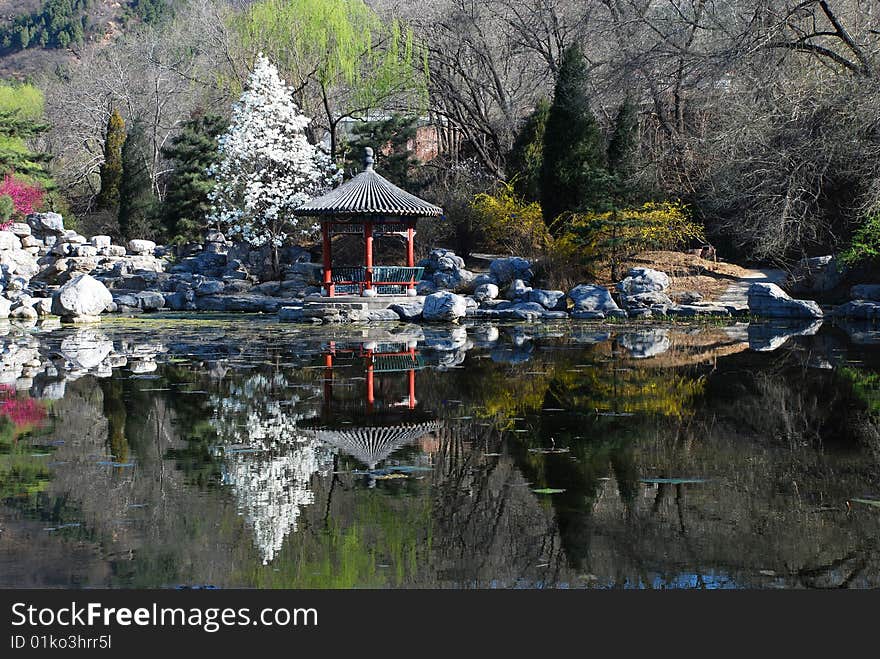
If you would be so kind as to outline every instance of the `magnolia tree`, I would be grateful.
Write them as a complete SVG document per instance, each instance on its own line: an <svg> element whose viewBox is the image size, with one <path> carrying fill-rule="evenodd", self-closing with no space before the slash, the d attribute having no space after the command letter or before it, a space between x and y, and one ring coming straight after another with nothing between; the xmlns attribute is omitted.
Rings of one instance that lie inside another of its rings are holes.
<svg viewBox="0 0 880 659"><path fill-rule="evenodd" d="M333 182L337 174L328 156L307 141L305 130L311 120L302 115L292 99L292 89L282 81L276 68L260 53L241 99L234 107L229 130L219 138L219 163L211 167L208 172L216 184L210 195L211 212L208 219L230 237L242 239L254 247L272 246L277 267L277 249L287 240L300 241L313 238L317 228L313 223L296 218L292 210L326 190Z"/></svg>

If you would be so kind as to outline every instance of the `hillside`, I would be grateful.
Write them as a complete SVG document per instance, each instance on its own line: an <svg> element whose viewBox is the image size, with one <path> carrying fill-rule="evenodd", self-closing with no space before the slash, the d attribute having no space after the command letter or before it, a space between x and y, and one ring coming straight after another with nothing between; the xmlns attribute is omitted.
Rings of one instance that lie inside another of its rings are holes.
<svg viewBox="0 0 880 659"><path fill-rule="evenodd" d="M49 70L76 57L79 50L86 45L105 41L125 29L126 25L134 22L159 20L165 7L172 7L181 0L0 0L0 78L25 79L42 71Z"/></svg>

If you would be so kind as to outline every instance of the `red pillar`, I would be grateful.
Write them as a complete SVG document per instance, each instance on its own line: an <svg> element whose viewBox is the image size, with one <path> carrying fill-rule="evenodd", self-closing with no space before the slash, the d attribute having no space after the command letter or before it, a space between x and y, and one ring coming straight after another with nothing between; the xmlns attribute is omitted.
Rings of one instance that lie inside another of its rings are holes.
<svg viewBox="0 0 880 659"><path fill-rule="evenodd" d="M365 248L365 265L366 277L365 288L372 289L373 252L373 226L371 221L367 221L364 226Z"/></svg>
<svg viewBox="0 0 880 659"><path fill-rule="evenodd" d="M407 267L414 267L414 228L410 225L407 230Z"/></svg>
<svg viewBox="0 0 880 659"><path fill-rule="evenodd" d="M333 362L333 357L332 352L325 355L324 391L324 405L326 410L329 411L331 407L332 398ZM332 351L333 347L333 343L331 341L330 350Z"/></svg>
<svg viewBox="0 0 880 659"><path fill-rule="evenodd" d="M368 411L372 411L375 403L374 382L374 368L372 354L367 359L366 385L367 389L367 399Z"/></svg>
<svg viewBox="0 0 880 659"><path fill-rule="evenodd" d="M332 282L331 259L331 248L330 223L326 221L322 223L322 233L323 245L322 249L323 265L323 279L325 288L328 296L333 297L335 290Z"/></svg>
<svg viewBox="0 0 880 659"><path fill-rule="evenodd" d="M415 389L415 369L408 370L409 399L409 408L413 410L416 406Z"/></svg>

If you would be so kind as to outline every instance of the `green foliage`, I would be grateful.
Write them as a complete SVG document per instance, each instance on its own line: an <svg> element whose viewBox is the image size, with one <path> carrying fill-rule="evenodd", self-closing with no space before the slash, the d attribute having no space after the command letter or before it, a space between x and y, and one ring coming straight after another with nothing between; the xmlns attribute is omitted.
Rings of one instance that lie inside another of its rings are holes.
<svg viewBox="0 0 880 659"><path fill-rule="evenodd" d="M316 83L320 109L327 115L331 136L331 156L336 157L336 124L342 117L362 114L379 107L392 97L424 103L427 98L425 76L420 74L412 30L403 30L395 19L386 25L363 0L260 0L232 20L245 46L265 54L284 71L290 73L295 87L306 89ZM317 106L305 109L310 112L320 111Z"/></svg>
<svg viewBox="0 0 880 659"><path fill-rule="evenodd" d="M838 369L837 374L851 384L854 393L867 407L873 414L880 414L880 374L864 370L847 367Z"/></svg>
<svg viewBox="0 0 880 659"><path fill-rule="evenodd" d="M541 197L541 174L543 162L544 138L548 116L550 111L550 103L545 99L540 99L531 114L526 120L516 138L508 158L508 170L517 194L529 201L539 201Z"/></svg>
<svg viewBox="0 0 880 659"><path fill-rule="evenodd" d="M88 11L92 4L92 0L46 0L38 10L32 13L18 16L13 20L12 24L0 29L0 49L7 52L27 49L33 47L67 48L72 44L81 46L94 30L88 21Z"/></svg>
<svg viewBox="0 0 880 659"><path fill-rule="evenodd" d="M174 163L174 170L170 177L162 215L162 221L166 233L175 242L198 241L205 226L205 219L210 209L208 194L214 186L213 180L206 173L207 169L218 161L219 156L217 139L227 127L227 121L220 116L196 112L184 124L181 131L172 141L170 147L163 149L163 155Z"/></svg>
<svg viewBox="0 0 880 659"><path fill-rule="evenodd" d="M13 199L9 195L0 195L0 223L4 223L10 220L15 210Z"/></svg>
<svg viewBox="0 0 880 659"><path fill-rule="evenodd" d="M493 251L528 256L539 253L551 245L551 237L544 222L540 205L535 202L528 202L517 196L512 183L501 183L494 194L482 193L475 196L473 206L477 216L478 227L487 248Z"/></svg>
<svg viewBox="0 0 880 659"><path fill-rule="evenodd" d="M408 142L416 137L416 117L400 114L393 114L388 118L356 124L352 131L354 137L348 142L345 160L347 168L353 171L360 171L363 165L364 149L373 146L375 157L375 166L383 176L395 184L406 189L410 188L410 172L417 165L417 161L408 149Z"/></svg>
<svg viewBox="0 0 880 659"><path fill-rule="evenodd" d="M692 221L685 206L676 202L649 202L639 207L618 209L600 213L577 214L572 216L569 229L575 242L581 245L587 258L593 260L607 260L610 266L612 281L620 280L619 268L623 261L646 249L673 249L694 240L704 240L703 228Z"/></svg>
<svg viewBox="0 0 880 659"><path fill-rule="evenodd" d="M155 237L157 231L155 220L155 199L152 189L152 182L149 172L145 134L143 126L137 119L131 126L122 148L122 179L119 191L119 204L118 219L120 232L126 239Z"/></svg>
<svg viewBox="0 0 880 659"><path fill-rule="evenodd" d="M565 51L555 88L553 102L549 110L544 137L543 160L541 178L541 202L545 221L554 233L561 233L563 226L555 220L566 212L604 209L608 199L610 180L606 167L605 142L599 126L591 111L587 90L588 74L583 54L576 44Z"/></svg>
<svg viewBox="0 0 880 659"><path fill-rule="evenodd" d="M128 13L129 16L136 17L147 24L156 25L173 16L173 9L170 0L132 0L129 4Z"/></svg>
<svg viewBox="0 0 880 659"><path fill-rule="evenodd" d="M27 140L45 132L49 127L42 119L44 107L44 98L39 89L29 84L0 83L0 175L12 172L30 179L41 184L44 188L51 189L51 181L45 167L52 157L48 154L35 152L28 145Z"/></svg>
<svg viewBox="0 0 880 659"><path fill-rule="evenodd" d="M638 142L638 118L637 107L628 96L620 106L616 115L613 130L608 144L607 157L609 170L621 179L626 179L632 176L635 168L635 159Z"/></svg>
<svg viewBox="0 0 880 659"><path fill-rule="evenodd" d="M114 109L109 118L106 130L104 146L104 162L101 167L100 172L101 187L97 202L98 209L114 209L119 202L120 186L123 173L122 153L123 145L126 139L124 121L118 110Z"/></svg>
<svg viewBox="0 0 880 659"><path fill-rule="evenodd" d="M867 218L862 226L853 235L849 248L841 254L841 259L845 265L852 266L877 261L880 256L880 213L875 213Z"/></svg>

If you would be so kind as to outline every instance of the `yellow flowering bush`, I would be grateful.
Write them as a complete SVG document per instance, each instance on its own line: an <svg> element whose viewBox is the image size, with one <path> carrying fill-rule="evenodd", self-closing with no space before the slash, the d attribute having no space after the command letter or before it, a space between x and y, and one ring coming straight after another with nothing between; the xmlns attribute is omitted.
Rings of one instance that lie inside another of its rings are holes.
<svg viewBox="0 0 880 659"><path fill-rule="evenodd" d="M609 261L613 279L619 278L617 270L621 262L641 251L651 249L675 249L693 241L705 241L703 227L693 221L684 205L677 202L649 202L637 207L617 209L601 213L572 214L569 231L571 239L582 246L585 257L591 260L602 259Z"/></svg>
<svg viewBox="0 0 880 659"><path fill-rule="evenodd" d="M487 248L501 252L527 256L533 255L549 247L551 243L551 237L543 220L541 205L535 202L527 203L516 195L512 183L502 183L494 194L482 193L475 196L472 204Z"/></svg>

